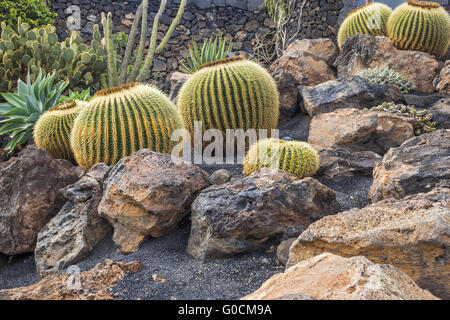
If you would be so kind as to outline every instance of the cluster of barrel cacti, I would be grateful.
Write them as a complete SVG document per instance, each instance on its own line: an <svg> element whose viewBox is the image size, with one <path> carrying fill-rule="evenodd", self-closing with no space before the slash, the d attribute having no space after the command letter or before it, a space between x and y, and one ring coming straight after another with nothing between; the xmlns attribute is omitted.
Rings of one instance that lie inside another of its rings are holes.
<svg viewBox="0 0 450 320"><path fill-rule="evenodd" d="M408 50L423 51L441 57L446 53L450 44L450 15L439 3L430 1L414 0L408 0L392 10L387 6L380 3L370 2L362 7L351 12L345 19L340 27L338 35L338 44L341 49L343 43L347 38L359 33L375 35L385 35L389 37L397 48Z"/></svg>
<svg viewBox="0 0 450 320"><path fill-rule="evenodd" d="M17 31L7 27L3 22L0 40L0 91L12 91L18 78L25 78L29 69L32 79L40 70L47 72L56 71L59 80L68 80L71 87L84 86L82 87L99 85L106 72L105 51L101 43L101 38L98 26L94 27L92 46L84 45L79 34L74 31L69 38L59 43L55 27L53 26L31 29L28 24L19 20Z"/></svg>
<svg viewBox="0 0 450 320"><path fill-rule="evenodd" d="M417 110L414 106L410 105L396 104L392 102L384 102L383 104L364 110L374 111L378 111L389 112L395 114L401 115L405 115L413 117L417 120L417 124L415 126L415 134L418 135L425 133L432 132L436 130L436 122L432 121L433 114L429 113L426 109L421 110Z"/></svg>
<svg viewBox="0 0 450 320"><path fill-rule="evenodd" d="M411 82L403 75L399 73L394 70L387 67L373 67L375 68L370 68L358 71L355 74L372 83L379 84L391 84L397 87L404 93L408 93L415 89L415 85Z"/></svg>
<svg viewBox="0 0 450 320"><path fill-rule="evenodd" d="M279 169L283 171L288 172L300 178L314 175L317 171L319 167L319 156L317 152L312 146L305 142L297 141L289 141L272 138L260 140L250 148L244 160L243 169L244 174L249 175L263 168Z"/></svg>

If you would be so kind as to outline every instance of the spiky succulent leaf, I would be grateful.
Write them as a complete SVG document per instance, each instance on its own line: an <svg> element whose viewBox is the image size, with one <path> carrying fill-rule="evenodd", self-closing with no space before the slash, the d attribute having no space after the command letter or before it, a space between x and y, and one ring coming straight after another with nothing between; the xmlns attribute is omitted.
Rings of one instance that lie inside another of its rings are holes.
<svg viewBox="0 0 450 320"><path fill-rule="evenodd" d="M411 92L415 89L415 85L411 82L407 80L405 76L399 73L394 70L387 67L373 67L375 68L370 68L358 71L355 74L372 83L377 84L391 84L398 87L402 92L407 93Z"/></svg>
<svg viewBox="0 0 450 320"><path fill-rule="evenodd" d="M32 83L28 74L27 78L27 82L25 83L18 79L18 89L17 93L1 93L2 97L8 102L0 105L0 116L7 118L1 121L4 124L0 130L0 135L9 134L11 139L5 148L10 152L14 151L17 145L24 144L32 135L34 126L39 117L46 111L54 106L67 86L68 82L59 82L54 85L56 74L46 75L40 71L35 79Z"/></svg>

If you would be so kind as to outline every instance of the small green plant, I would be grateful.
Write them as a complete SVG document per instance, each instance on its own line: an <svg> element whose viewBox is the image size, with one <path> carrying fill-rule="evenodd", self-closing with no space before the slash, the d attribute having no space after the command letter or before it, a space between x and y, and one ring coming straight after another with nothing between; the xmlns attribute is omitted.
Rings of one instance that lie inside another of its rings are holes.
<svg viewBox="0 0 450 320"><path fill-rule="evenodd" d="M260 140L251 146L244 160L243 169L244 174L249 175L263 168L276 168L292 174L301 179L305 177L314 175L319 168L319 156L317 152L312 146L305 142L297 141L289 141L270 138Z"/></svg>
<svg viewBox="0 0 450 320"><path fill-rule="evenodd" d="M4 149L12 153L18 145L26 143L32 136L35 124L39 117L46 111L56 105L62 93L67 88L68 82L59 82L55 84L56 72L46 76L41 70L32 84L29 74L26 83L18 79L17 93L0 93L7 103L0 104L0 116L7 118L0 121L3 125L0 130L0 135L9 134L11 139Z"/></svg>
<svg viewBox="0 0 450 320"><path fill-rule="evenodd" d="M375 107L369 108L371 109L366 108L363 110L370 111L380 111L387 112L400 115L404 115L414 117L417 121L415 128L415 134L419 135L423 133L427 133L432 132L436 130L436 122L433 122L432 119L433 115L425 110L417 110L414 106L410 105L396 104L392 102L384 102L384 103Z"/></svg>
<svg viewBox="0 0 450 320"><path fill-rule="evenodd" d="M197 71L199 67L203 64L223 59L231 52L232 48L232 43L231 39L227 44L227 41L221 37L216 37L213 41L213 37L208 38L210 39L205 39L202 46L200 50L199 50L195 37L192 41L192 45L189 45L188 52L185 56L186 63L179 59L180 68L183 73L191 74Z"/></svg>
<svg viewBox="0 0 450 320"><path fill-rule="evenodd" d="M376 67L372 68L361 70L354 74L361 77L367 81L376 84L389 84L393 85L397 87L404 93L408 93L414 90L415 86L412 82L408 81L405 76L387 67Z"/></svg>
<svg viewBox="0 0 450 320"><path fill-rule="evenodd" d="M85 89L87 90L79 91L73 91L69 89L68 95L66 96L61 96L59 103L61 103L67 101L75 100L82 101L89 101L91 98L90 88Z"/></svg>
<svg viewBox="0 0 450 320"><path fill-rule="evenodd" d="M11 28L17 28L18 24L18 18L21 18L23 22L28 23L31 28L46 26L54 23L57 16L57 14L51 11L44 0L0 0L0 21L5 22L6 25Z"/></svg>
<svg viewBox="0 0 450 320"><path fill-rule="evenodd" d="M450 44L450 14L439 3L430 1L413 0L409 0L394 9L387 23L387 34L397 48L408 50L423 51L440 57L444 56L447 51Z"/></svg>

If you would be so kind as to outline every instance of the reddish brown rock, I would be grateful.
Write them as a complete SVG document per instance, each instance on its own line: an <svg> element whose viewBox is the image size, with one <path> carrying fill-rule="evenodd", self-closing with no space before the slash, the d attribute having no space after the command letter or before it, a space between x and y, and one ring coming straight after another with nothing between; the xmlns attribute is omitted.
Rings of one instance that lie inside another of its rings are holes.
<svg viewBox="0 0 450 320"><path fill-rule="evenodd" d="M177 227L178 223L190 212L190 205L200 191L209 185L208 174L199 168L189 163L180 160L175 162L171 159L171 155L158 153L145 149L139 151L128 157L122 159L110 170L109 175L104 184L104 194L98 209L99 214L107 220L114 228L114 240L123 252L136 252L141 244L147 237L161 237Z"/></svg>
<svg viewBox="0 0 450 320"><path fill-rule="evenodd" d="M104 262L98 264L92 269L88 271L82 272L79 278L79 283L77 283L77 275L66 273L61 273L47 276L37 283L30 286L11 289L0 290L0 300L107 300L116 299L112 290L125 276L128 272L137 273L141 268L141 264L135 261L126 263L122 262L116 262L107 258Z"/></svg>
<svg viewBox="0 0 450 320"><path fill-rule="evenodd" d="M440 94L446 95L450 95L450 60L446 60L445 67L441 70L440 75L439 82L436 87Z"/></svg>
<svg viewBox="0 0 450 320"><path fill-rule="evenodd" d="M350 108L346 109L339 109L329 113L325 113L314 117L311 121L308 142L318 149L334 149L343 148L352 151L372 151L379 154L383 154L388 151L390 147L397 147L410 138L414 137L414 128L415 118L397 115L391 113L374 111L364 111Z"/></svg>
<svg viewBox="0 0 450 320"><path fill-rule="evenodd" d="M271 300L275 299L304 300L316 299L335 300L439 300L429 292L418 287L411 278L397 268L387 264L376 264L361 256L346 258L328 253L324 253L308 260L303 261L281 273L275 275L264 283L258 290L241 300Z"/></svg>
<svg viewBox="0 0 450 320"><path fill-rule="evenodd" d="M427 193L423 193L397 200L392 198L380 201L362 209L354 209L324 218L310 225L299 237L290 248L288 267L326 252L332 253L347 257L363 255L375 263L386 263L395 266L407 274L422 288L430 290L435 296L445 299L450 299L450 257L449 253L450 243L450 188L440 188Z"/></svg>
<svg viewBox="0 0 450 320"><path fill-rule="evenodd" d="M61 208L65 202L63 195L60 190L68 185L73 183L79 179L83 172L80 168L74 167L69 161L54 158L46 151L33 146L28 146L15 157L5 162L0 162L0 252L11 255L34 251L36 240L39 232L42 228Z"/></svg>
<svg viewBox="0 0 450 320"><path fill-rule="evenodd" d="M374 202L391 197L399 199L408 195L426 192L438 187L450 186L450 130L446 129L442 129L410 139L397 148L390 149L384 156L382 161L376 165L373 174L374 179L369 192L369 198L371 202Z"/></svg>
<svg viewBox="0 0 450 320"><path fill-rule="evenodd" d="M298 111L299 105L299 93L297 87L301 85L313 86L336 78L335 73L329 66L333 61L337 54L337 48L331 39L309 39L297 40L290 45L285 51L282 56L275 61L269 68L269 72L273 75L280 93L280 117L283 119L289 119Z"/></svg>
<svg viewBox="0 0 450 320"><path fill-rule="evenodd" d="M363 34L358 34L344 41L342 49L335 62L338 69L338 76L340 77L352 75L358 71L364 69L379 66L386 66L404 75L410 81L414 83L416 87L415 91L422 93L433 93L433 80L436 78L439 65L438 61L428 53L422 52L396 49L389 38L382 36L374 36Z"/></svg>

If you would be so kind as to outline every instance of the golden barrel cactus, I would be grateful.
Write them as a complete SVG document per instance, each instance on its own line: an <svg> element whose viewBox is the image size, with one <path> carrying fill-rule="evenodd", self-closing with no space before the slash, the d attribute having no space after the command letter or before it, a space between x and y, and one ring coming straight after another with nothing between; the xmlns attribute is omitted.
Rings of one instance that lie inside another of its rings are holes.
<svg viewBox="0 0 450 320"><path fill-rule="evenodd" d="M289 141L272 138L259 140L256 144L251 146L244 160L243 169L244 174L248 175L263 168L276 168L294 175L300 178L314 175L317 171L319 167L319 156L316 150L308 143L299 141Z"/></svg>
<svg viewBox="0 0 450 320"><path fill-rule="evenodd" d="M375 35L373 36L382 35L386 35L386 28L387 22L392 10L389 6L381 3L370 2L365 5L356 9L349 13L342 23L339 30L337 39L339 48L341 48L344 41L348 38L357 34L357 33Z"/></svg>
<svg viewBox="0 0 450 320"><path fill-rule="evenodd" d="M109 165L115 164L122 158L142 149L146 148L163 153L170 153L174 145L171 139L173 131L182 127L182 120L174 104L159 90L151 86L134 82L97 92L95 96L79 114L74 123L71 138L71 145L77 162L83 169L88 169L96 163L103 162Z"/></svg>
<svg viewBox="0 0 450 320"><path fill-rule="evenodd" d="M450 41L450 17L447 11L437 3L417 0L408 0L407 2L399 6L394 10L389 19L387 25L387 34L397 48L402 49L427 52L441 58L447 51Z"/></svg>
<svg viewBox="0 0 450 320"><path fill-rule="evenodd" d="M232 57L204 64L187 81L181 89L178 99L178 104L185 127L193 135L195 121L201 122L203 131L210 129L219 129L224 135L227 129L265 129L269 130L277 127L279 110L279 96L275 82L269 73L262 67L256 63L246 60L242 57Z"/></svg>
<svg viewBox="0 0 450 320"><path fill-rule="evenodd" d="M70 145L70 139L73 123L78 114L87 103L83 101L75 101L69 100L53 107L44 113L38 120L35 126L33 134L35 143L37 147L44 149L51 153L56 158L66 159L70 161L74 160L73 154Z"/></svg>

